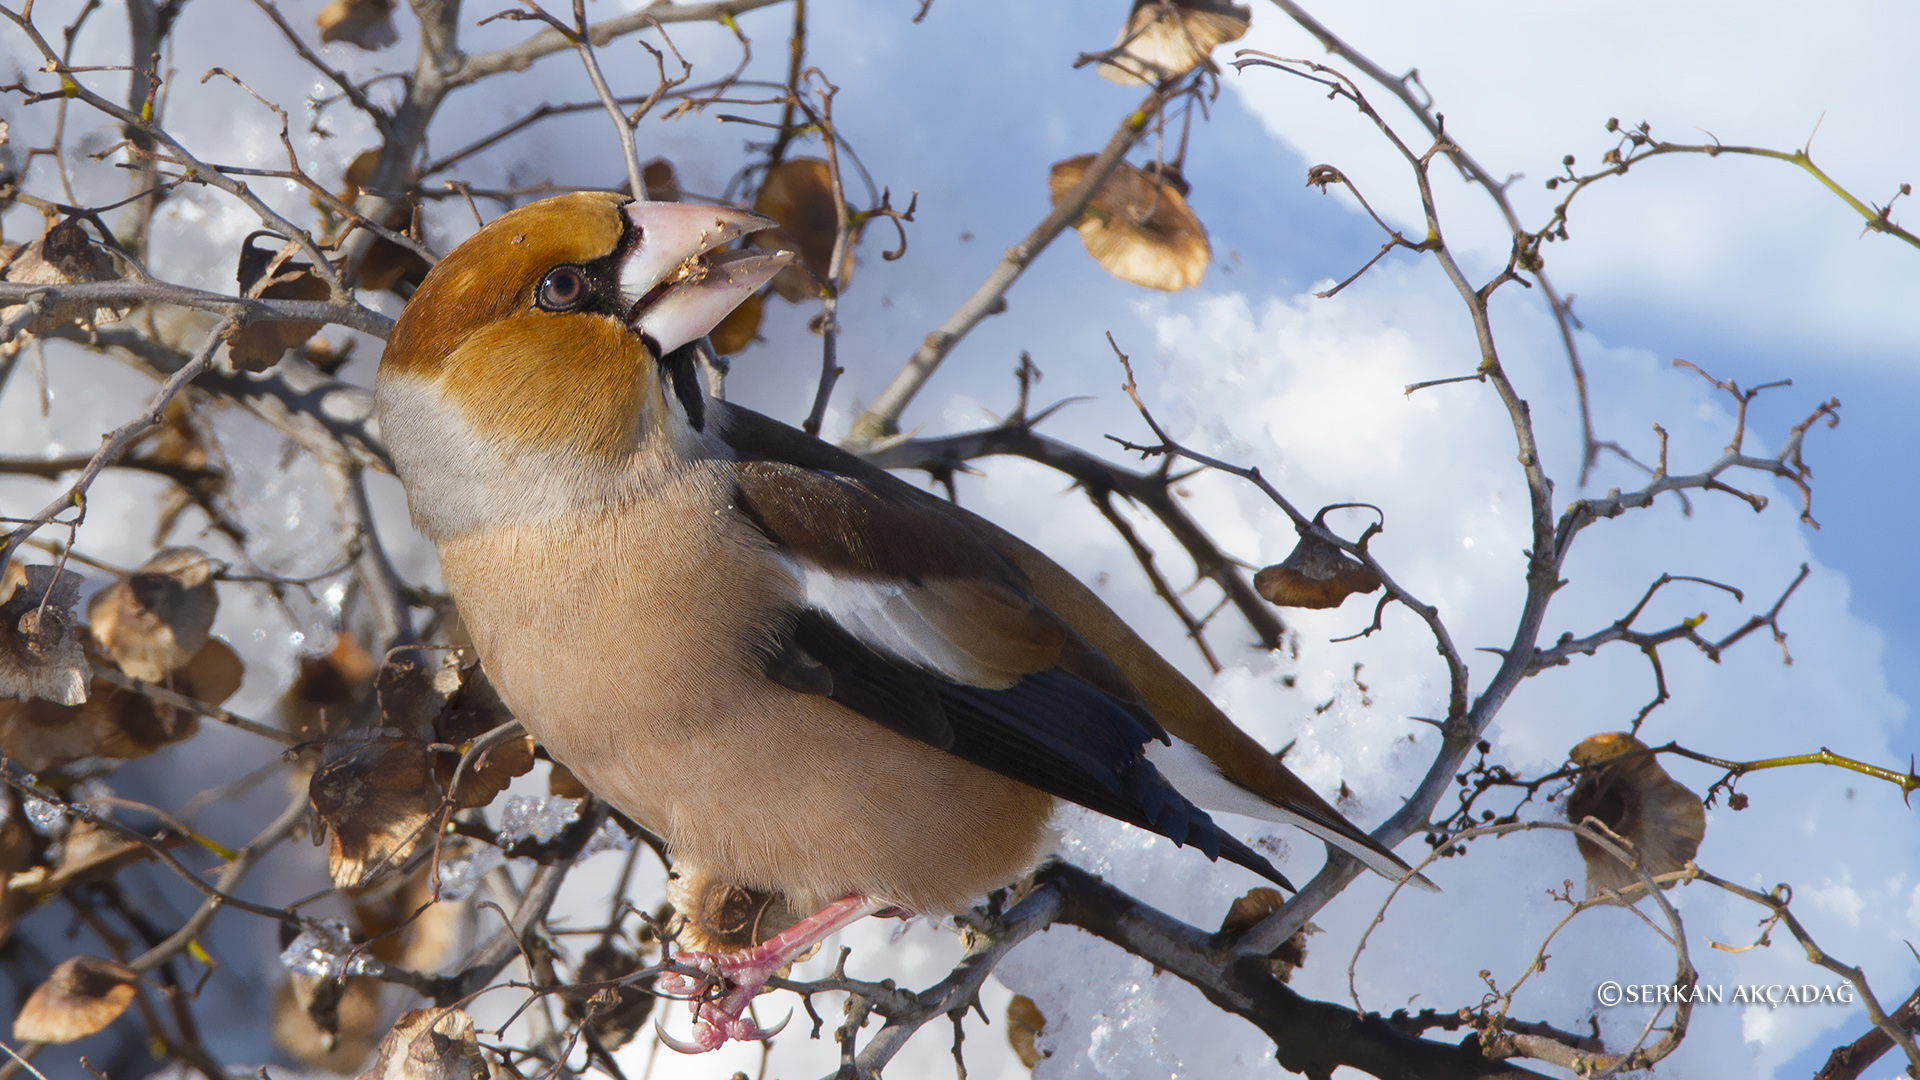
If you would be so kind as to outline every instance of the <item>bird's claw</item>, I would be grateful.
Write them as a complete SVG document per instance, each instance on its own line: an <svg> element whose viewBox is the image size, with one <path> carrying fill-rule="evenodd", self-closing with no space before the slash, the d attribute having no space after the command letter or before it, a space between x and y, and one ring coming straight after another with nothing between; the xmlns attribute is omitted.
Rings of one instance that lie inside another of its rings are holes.
<svg viewBox="0 0 1920 1080"><path fill-rule="evenodd" d="M674 959L703 973L698 976L672 971L662 976L659 985L666 993L687 998L695 1018L692 1043L677 1039L660 1030L660 1038L671 1050L694 1055L719 1048L729 1041L765 1041L780 1033L791 1019L791 1014L771 1029L763 1029L744 1013L776 969L750 952L739 954L681 953Z"/></svg>

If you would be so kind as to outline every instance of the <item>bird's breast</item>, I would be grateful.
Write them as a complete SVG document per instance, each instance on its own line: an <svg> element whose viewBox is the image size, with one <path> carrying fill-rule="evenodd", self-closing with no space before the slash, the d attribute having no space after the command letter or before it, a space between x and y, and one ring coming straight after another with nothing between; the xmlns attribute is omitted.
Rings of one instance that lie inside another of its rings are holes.
<svg viewBox="0 0 1920 1080"><path fill-rule="evenodd" d="M582 782L708 871L741 885L785 892L806 905L857 892L924 910L957 910L972 897L1006 883L1039 854L1053 802L1050 796L874 724L827 699L791 691L765 677L765 656L800 599L800 586L766 539L732 508L723 465L698 466L631 504L553 522L477 529L440 543L445 576L490 676L514 714Z"/></svg>

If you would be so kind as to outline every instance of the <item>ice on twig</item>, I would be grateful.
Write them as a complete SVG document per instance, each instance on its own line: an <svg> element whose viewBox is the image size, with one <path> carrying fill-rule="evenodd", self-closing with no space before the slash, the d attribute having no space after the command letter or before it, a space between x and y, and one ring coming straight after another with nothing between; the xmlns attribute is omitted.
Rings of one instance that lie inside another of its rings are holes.
<svg viewBox="0 0 1920 1080"><path fill-rule="evenodd" d="M584 859L607 850L625 852L631 849L633 842L632 838L612 817L608 817L584 845L580 858Z"/></svg>
<svg viewBox="0 0 1920 1080"><path fill-rule="evenodd" d="M464 900L476 891L484 877L494 869L504 865L505 857L499 849L490 845L478 846L470 855L441 860L437 867L439 898L444 901Z"/></svg>
<svg viewBox="0 0 1920 1080"><path fill-rule="evenodd" d="M349 964L348 956L354 949L349 926L341 920L322 920L307 925L280 955L283 965L292 972L319 978L336 978L344 975L364 973L367 965L363 957L353 956Z"/></svg>
<svg viewBox="0 0 1920 1080"><path fill-rule="evenodd" d="M24 811L30 823L35 830L43 834L52 834L60 829L66 818L66 809L59 804L32 796L27 796L24 800Z"/></svg>
<svg viewBox="0 0 1920 1080"><path fill-rule="evenodd" d="M582 800L553 796L532 796L516 794L507 796L502 810L498 841L506 846L528 839L541 843L550 842L569 826L578 820Z"/></svg>

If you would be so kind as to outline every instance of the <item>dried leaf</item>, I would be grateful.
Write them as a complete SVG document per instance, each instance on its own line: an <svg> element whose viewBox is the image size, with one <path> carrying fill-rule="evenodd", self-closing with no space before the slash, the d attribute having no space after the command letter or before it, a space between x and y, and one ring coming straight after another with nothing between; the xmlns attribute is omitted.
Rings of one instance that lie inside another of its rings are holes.
<svg viewBox="0 0 1920 1080"><path fill-rule="evenodd" d="M164 500L154 532L154 544L162 544L186 509L197 504L210 507L227 495L229 478L210 445L209 433L197 421L189 393L174 396L165 408L161 422L137 441L143 459L157 465L170 466L195 475L190 479L178 480ZM229 520L228 527L238 526Z"/></svg>
<svg viewBox="0 0 1920 1080"><path fill-rule="evenodd" d="M97 957L81 955L64 960L29 997L16 1016L11 1031L15 1042L66 1043L76 1041L101 1031L124 1013L134 998L136 975L123 965Z"/></svg>
<svg viewBox="0 0 1920 1080"><path fill-rule="evenodd" d="M374 678L380 713L380 726L424 742L438 741L438 721L461 683L462 673L458 667L443 665L429 666L405 658L383 662Z"/></svg>
<svg viewBox="0 0 1920 1080"><path fill-rule="evenodd" d="M129 865L155 857L146 845L123 837L107 828L85 820L76 820L61 842L58 865L43 875L35 875L20 884L29 892L40 897L53 896L72 884L107 880Z"/></svg>
<svg viewBox="0 0 1920 1080"><path fill-rule="evenodd" d="M83 646L83 637L72 612L83 577L76 573L50 566L10 563L0 575L0 696L22 700L38 698L64 705L76 705L85 701L89 669Z"/></svg>
<svg viewBox="0 0 1920 1080"><path fill-rule="evenodd" d="M403 296L408 294L395 287L403 285L409 290L423 280L430 267L429 263L414 251L383 237L376 237L369 245L358 269L358 287L371 290L393 290ZM350 205L356 203L366 186L371 181L381 153L377 148L365 151L355 157L345 172L342 199ZM411 227L415 202L410 198L396 200L396 204L380 224L387 229L404 233Z"/></svg>
<svg viewBox="0 0 1920 1080"><path fill-rule="evenodd" d="M1374 571L1331 544L1311 534L1303 534L1292 552L1282 563L1259 570L1254 579L1255 590L1264 598L1277 606L1318 609L1339 607L1347 597L1356 593L1370 593L1382 587L1382 580Z"/></svg>
<svg viewBox="0 0 1920 1080"><path fill-rule="evenodd" d="M36 862L42 846L27 821L20 800L11 789L0 787L0 879L26 869Z"/></svg>
<svg viewBox="0 0 1920 1080"><path fill-rule="evenodd" d="M641 1029L653 1009L654 995L650 992L656 979L650 976L621 986L574 989L566 995L564 1007L566 1017L573 1022L587 1021L603 1047L612 1051L628 1043ZM625 977L644 966L640 958L612 943L600 943L588 951L575 971L574 985L607 982Z"/></svg>
<svg viewBox="0 0 1920 1080"><path fill-rule="evenodd" d="M642 178L648 201L679 201L682 191L676 171L671 162L663 157L647 161L642 167Z"/></svg>
<svg viewBox="0 0 1920 1080"><path fill-rule="evenodd" d="M211 576L221 565L196 547L179 547L160 550L141 567L95 595L86 608L92 633L102 652L127 674L150 683L162 683L167 675L186 666L206 643L218 609L218 598Z"/></svg>
<svg viewBox="0 0 1920 1080"><path fill-rule="evenodd" d="M548 779L548 790L550 795L575 799L585 799L591 794L572 772L558 762L551 763Z"/></svg>
<svg viewBox="0 0 1920 1080"><path fill-rule="evenodd" d="M1654 755L1643 753L1648 747L1627 733L1608 733L1587 738L1570 751L1569 759L1578 766L1603 766L1583 775L1567 798L1567 819L1576 824L1590 815L1629 842L1650 877L1680 870L1693 859L1704 836L1705 814L1700 797L1668 775ZM1594 843L1576 835L1576 841L1587 868L1587 896L1595 897L1641 883L1637 872Z"/></svg>
<svg viewBox="0 0 1920 1080"><path fill-rule="evenodd" d="M381 982L370 977L361 976L344 979L321 979L305 974L292 974L275 989L270 1015L270 1027L274 1044L301 1064L345 1075L365 1062L374 1047L380 1012Z"/></svg>
<svg viewBox="0 0 1920 1080"><path fill-rule="evenodd" d="M1030 998L1016 994L1009 1003L1007 1011L1007 1041L1022 1064L1031 1069L1052 1054L1052 1049L1040 1049L1038 1039L1044 1034L1046 1017Z"/></svg>
<svg viewBox="0 0 1920 1080"><path fill-rule="evenodd" d="M451 656L448 663L432 669L404 661L388 662L377 678L384 726L408 733L423 741L459 748L514 719L477 663L463 667ZM465 809L487 806L517 777L531 771L535 760L533 738L529 735L485 749L454 787L454 772L464 753L439 751L433 757L433 770L442 790L454 792L456 808Z"/></svg>
<svg viewBox="0 0 1920 1080"><path fill-rule="evenodd" d="M242 295L262 299L321 301L331 298L331 289L306 262L289 259L276 263L279 251L254 247L254 241L264 234L254 232L244 241L236 274ZM290 320L253 321L230 336L228 344L230 362L237 370L262 371L278 363L287 350L299 346L318 333L324 324L316 321Z"/></svg>
<svg viewBox="0 0 1920 1080"><path fill-rule="evenodd" d="M1205 230L1186 202L1183 181L1170 169L1162 177L1122 161L1096 193L1076 226L1087 250L1109 273L1131 283L1170 292L1199 286L1212 255ZM1087 154L1057 162L1050 170L1049 191L1055 204L1082 180L1095 155Z"/></svg>
<svg viewBox="0 0 1920 1080"><path fill-rule="evenodd" d="M839 225L829 165L823 158L790 158L769 170L755 199L754 210L779 222L780 228L755 233L750 241L757 247L795 251L800 255L772 279L772 290L791 303L821 297L823 284L832 277L831 262ZM854 238L850 238L843 260L843 283L851 283Z"/></svg>
<svg viewBox="0 0 1920 1080"><path fill-rule="evenodd" d="M488 806L508 787L512 779L530 772L535 762L535 741L531 735L509 740L484 751L461 777L457 789L453 785L454 771L459 763L461 755L442 753L435 757L435 773L443 788L454 792L454 806L460 810Z"/></svg>
<svg viewBox="0 0 1920 1080"><path fill-rule="evenodd" d="M489 1070L478 1046L471 1017L459 1008L416 1010L403 1015L381 1042L377 1062L359 1075L358 1080L488 1080Z"/></svg>
<svg viewBox="0 0 1920 1080"><path fill-rule="evenodd" d="M135 690L98 680L92 683L86 703L74 707L38 700L17 703L0 701L0 749L32 772L55 768L92 755L118 759L138 758L190 737L198 731L199 715L159 702ZM184 667L160 680L161 684L188 697L214 704L222 703L240 688L245 667L231 647L217 639L208 639ZM89 640L88 660L105 665L107 658L95 652Z"/></svg>
<svg viewBox="0 0 1920 1080"><path fill-rule="evenodd" d="M1239 934L1251 929L1283 905L1286 899L1274 888L1255 887L1234 901L1223 919L1219 933L1224 934ZM1288 982L1294 970L1305 963L1306 951L1306 937L1321 931L1318 925L1308 922L1268 955L1270 970L1280 982Z"/></svg>
<svg viewBox="0 0 1920 1080"><path fill-rule="evenodd" d="M50 226L41 238L25 245L12 244L0 245L0 280L17 283L52 285L116 280L120 277L107 250L92 240L78 219L70 218ZM119 320L131 311L133 306L75 300L51 305L23 328L26 334L44 335L66 324L95 325ZM0 305L0 322L12 317L21 305ZM5 355L12 355L24 340L17 337L5 347Z"/></svg>
<svg viewBox="0 0 1920 1080"><path fill-rule="evenodd" d="M388 729L376 729L345 741L344 749L318 769L309 785L310 801L328 829L329 869L336 887L359 888L402 866L426 842L431 842L442 799L440 789L434 778L426 742L402 737Z"/></svg>
<svg viewBox="0 0 1920 1080"><path fill-rule="evenodd" d="M378 663L349 633L337 634L330 651L320 656L299 658L300 671L281 703L282 722L288 731L304 738L317 739L337 733L350 725L357 707L361 705L372 691Z"/></svg>
<svg viewBox="0 0 1920 1080"><path fill-rule="evenodd" d="M41 898L27 887L27 882L15 883L14 878L34 876L30 874L17 874L12 876L0 890L0 946L8 941L21 918L36 907Z"/></svg>
<svg viewBox="0 0 1920 1080"><path fill-rule="evenodd" d="M1251 12L1247 7L1218 0L1136 0L1127 22L1114 43L1122 52L1097 66L1102 78L1125 86L1162 82L1188 73L1220 45L1243 37L1250 24Z"/></svg>
<svg viewBox="0 0 1920 1080"><path fill-rule="evenodd" d="M199 715L156 701L134 691L99 683L95 691L112 720L95 752L110 758L134 759L191 737L198 731ZM168 687L186 696L218 706L238 690L244 677L244 665L236 653L224 641L209 639L186 666L164 680Z"/></svg>
<svg viewBox="0 0 1920 1080"><path fill-rule="evenodd" d="M394 0L333 0L315 17L322 42L346 42L368 51L378 50L398 42L398 35L392 19Z"/></svg>
<svg viewBox="0 0 1920 1080"><path fill-rule="evenodd" d="M366 943L365 952L384 962L417 971L436 970L458 944L463 913L457 905L433 902L433 866L427 863L408 875L389 879L380 886L352 898L352 911ZM451 852L451 846L442 847L441 866L445 864Z"/></svg>

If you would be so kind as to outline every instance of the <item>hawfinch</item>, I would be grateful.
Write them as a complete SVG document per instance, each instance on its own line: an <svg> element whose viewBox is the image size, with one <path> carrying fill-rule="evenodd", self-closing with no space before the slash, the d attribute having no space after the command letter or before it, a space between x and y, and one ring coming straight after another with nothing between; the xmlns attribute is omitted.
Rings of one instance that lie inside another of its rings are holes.
<svg viewBox="0 0 1920 1080"><path fill-rule="evenodd" d="M428 273L392 330L377 377L379 419L416 524L437 544L446 581L493 683L523 725L591 790L667 842L676 858L742 887L779 893L812 916L745 953L688 956L731 987L695 1008L700 1046L764 1035L741 1013L769 975L821 937L876 911L952 913L1013 880L1043 855L1058 799L1074 802L1288 884L1266 859L1215 824L1206 808L1299 826L1397 881L1409 871L1240 730L1069 573L1006 532L837 448L704 392L695 342L786 263L789 253L720 249L773 222L740 210L585 193L552 198L507 213L479 230Z"/></svg>

